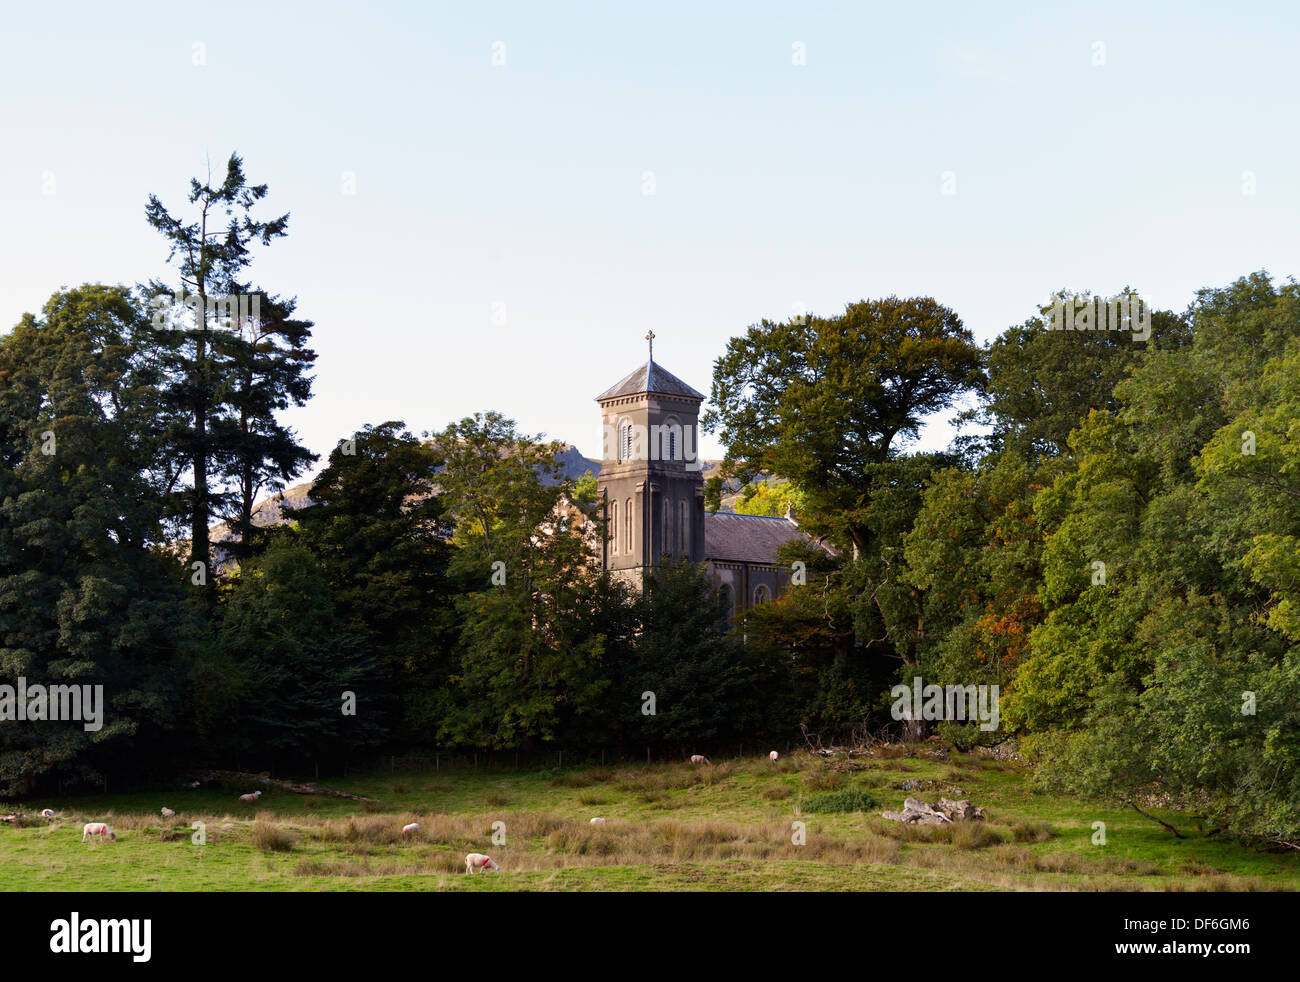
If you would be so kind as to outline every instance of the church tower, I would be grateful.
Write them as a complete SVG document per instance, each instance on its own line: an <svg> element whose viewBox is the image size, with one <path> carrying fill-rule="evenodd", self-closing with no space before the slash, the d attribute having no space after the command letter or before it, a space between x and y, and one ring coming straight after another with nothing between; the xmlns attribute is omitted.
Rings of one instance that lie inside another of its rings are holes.
<svg viewBox="0 0 1300 982"><path fill-rule="evenodd" d="M653 332L649 332L650 358L645 364L597 397L603 424L603 458L598 480L599 495L609 533L603 547L603 566L639 586L647 568L666 560L683 558L693 562L705 561L704 495L698 435L698 415L704 396L653 362Z"/></svg>

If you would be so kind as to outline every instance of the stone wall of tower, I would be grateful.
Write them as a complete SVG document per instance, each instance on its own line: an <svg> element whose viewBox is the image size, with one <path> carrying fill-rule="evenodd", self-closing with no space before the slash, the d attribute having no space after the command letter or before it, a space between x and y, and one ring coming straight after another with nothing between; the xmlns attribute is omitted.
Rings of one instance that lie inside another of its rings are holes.
<svg viewBox="0 0 1300 982"><path fill-rule="evenodd" d="M611 533L604 545L604 567L639 585L647 567L681 556L698 563L705 559L703 480L698 456L698 399L654 393L639 393L600 401L604 439L602 466L598 479L599 493ZM632 454L627 457L623 425L632 426Z"/></svg>

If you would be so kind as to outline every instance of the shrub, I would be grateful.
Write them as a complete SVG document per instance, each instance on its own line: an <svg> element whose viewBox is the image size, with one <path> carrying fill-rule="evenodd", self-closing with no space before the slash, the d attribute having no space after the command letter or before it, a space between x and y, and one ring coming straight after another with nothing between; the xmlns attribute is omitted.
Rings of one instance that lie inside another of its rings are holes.
<svg viewBox="0 0 1300 982"><path fill-rule="evenodd" d="M1055 833L1045 822L1034 822L1022 819L1011 826L1011 833L1015 842L1043 842L1053 837Z"/></svg>
<svg viewBox="0 0 1300 982"><path fill-rule="evenodd" d="M258 821L253 824L252 833L253 842L260 851L267 852L289 852L294 848L295 838L290 832L276 825L266 822Z"/></svg>
<svg viewBox="0 0 1300 982"><path fill-rule="evenodd" d="M878 800L866 791L851 788L812 796L803 803L803 810L812 813L852 812L871 810L878 806Z"/></svg>

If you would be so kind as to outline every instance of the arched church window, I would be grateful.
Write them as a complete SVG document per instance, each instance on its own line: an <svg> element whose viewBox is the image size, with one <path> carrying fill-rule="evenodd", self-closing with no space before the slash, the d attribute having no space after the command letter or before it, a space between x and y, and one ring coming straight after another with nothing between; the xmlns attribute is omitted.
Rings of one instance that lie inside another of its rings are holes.
<svg viewBox="0 0 1300 982"><path fill-rule="evenodd" d="M664 436L660 450L665 460L674 461L679 459L678 454L679 436L681 432L681 425L677 418L669 417L665 423L663 432Z"/></svg>
<svg viewBox="0 0 1300 982"><path fill-rule="evenodd" d="M625 551L630 554L633 552L633 541L632 537L634 524L633 519L632 499L630 497L626 499L625 510Z"/></svg>
<svg viewBox="0 0 1300 982"><path fill-rule="evenodd" d="M617 552L619 547L618 532L618 521L619 505L617 501L613 501L611 509L610 534L610 539L612 543L612 551Z"/></svg>
<svg viewBox="0 0 1300 982"><path fill-rule="evenodd" d="M689 557L690 553L689 544L689 528L687 518L687 502L684 500L679 503L679 522L678 526L679 544L679 553L685 557Z"/></svg>
<svg viewBox="0 0 1300 982"><path fill-rule="evenodd" d="M720 624L722 630L726 631L730 629L732 620L734 616L734 599L733 592L729 584L724 583L720 588L720 594L724 603L722 608Z"/></svg>
<svg viewBox="0 0 1300 982"><path fill-rule="evenodd" d="M759 584L754 591L754 602L755 606L766 603L770 600L770 593L768 587L763 584Z"/></svg>
<svg viewBox="0 0 1300 982"><path fill-rule="evenodd" d="M620 446L619 459L625 461L632 459L633 428L630 421L624 420L620 425Z"/></svg>

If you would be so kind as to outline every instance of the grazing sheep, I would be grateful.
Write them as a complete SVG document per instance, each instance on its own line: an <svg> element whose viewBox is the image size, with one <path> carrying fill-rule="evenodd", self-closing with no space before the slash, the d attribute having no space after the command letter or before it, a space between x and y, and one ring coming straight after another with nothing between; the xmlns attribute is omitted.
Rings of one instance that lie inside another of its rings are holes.
<svg viewBox="0 0 1300 982"><path fill-rule="evenodd" d="M86 823L83 829L83 843L86 842L88 837L93 835L110 838L108 839L116 841L116 835L106 823L99 822Z"/></svg>
<svg viewBox="0 0 1300 982"><path fill-rule="evenodd" d="M55 812L51 809L47 808L41 811L42 817L48 818L52 818L55 816Z"/></svg>
<svg viewBox="0 0 1300 982"><path fill-rule="evenodd" d="M594 825L606 825L606 820L602 817L594 817L589 820L589 824Z"/></svg>
<svg viewBox="0 0 1300 982"><path fill-rule="evenodd" d="M501 867L485 854L471 853L466 855L466 873L474 873L486 869L490 869L494 871L499 871Z"/></svg>
<svg viewBox="0 0 1300 982"><path fill-rule="evenodd" d="M161 812L162 816L168 818L175 817L176 813L175 811L167 807L162 807Z"/></svg>
<svg viewBox="0 0 1300 982"><path fill-rule="evenodd" d="M198 788L200 787L200 783L199 781L195 781L190 784L191 789L192 788Z"/></svg>
<svg viewBox="0 0 1300 982"><path fill-rule="evenodd" d="M404 826L402 830L403 833L410 833L418 831L419 827L418 823L413 822Z"/></svg>
<svg viewBox="0 0 1300 982"><path fill-rule="evenodd" d="M260 790L251 793L240 795L238 800L248 802L256 802L262 794Z"/></svg>
<svg viewBox="0 0 1300 982"><path fill-rule="evenodd" d="M776 762L780 756L777 751L774 750L769 753L769 758L772 762Z"/></svg>
<svg viewBox="0 0 1300 982"><path fill-rule="evenodd" d="M690 757L691 764L696 765L709 764L710 762L706 756L697 754Z"/></svg>

